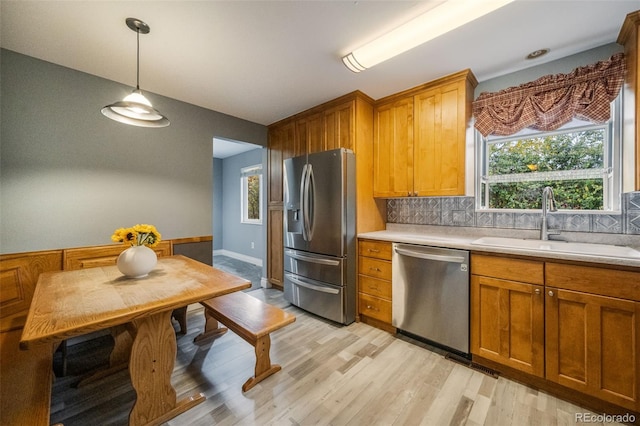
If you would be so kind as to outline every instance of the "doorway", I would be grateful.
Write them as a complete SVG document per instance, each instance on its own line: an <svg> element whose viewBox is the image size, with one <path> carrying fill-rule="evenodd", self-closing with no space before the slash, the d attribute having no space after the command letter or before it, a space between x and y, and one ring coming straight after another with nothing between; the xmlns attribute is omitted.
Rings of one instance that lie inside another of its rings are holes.
<svg viewBox="0 0 640 426"><path fill-rule="evenodd" d="M252 281L251 291L266 285L266 173L267 151L265 147L245 142L215 137L213 144L213 266Z"/></svg>

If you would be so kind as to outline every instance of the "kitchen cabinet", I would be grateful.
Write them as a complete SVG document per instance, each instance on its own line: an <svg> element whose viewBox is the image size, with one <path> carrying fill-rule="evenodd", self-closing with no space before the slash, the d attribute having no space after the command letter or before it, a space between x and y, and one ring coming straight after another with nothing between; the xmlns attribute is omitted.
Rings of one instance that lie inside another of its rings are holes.
<svg viewBox="0 0 640 426"><path fill-rule="evenodd" d="M449 196L465 194L465 166L466 134L471 115L471 103L473 99L473 90L478 83L469 69L382 99L376 102L374 118L375 135L374 140L374 196L382 198L416 196Z"/></svg>
<svg viewBox="0 0 640 426"><path fill-rule="evenodd" d="M320 112L303 117L295 121L296 129L296 136L294 139L294 144L295 148L292 157L323 151L325 151L323 114Z"/></svg>
<svg viewBox="0 0 640 426"><path fill-rule="evenodd" d="M556 383L632 410L640 411L640 273L584 266L568 265L546 262L545 310L546 330L546 378Z"/></svg>
<svg viewBox="0 0 640 426"><path fill-rule="evenodd" d="M283 175L282 160L309 153L341 148L351 149L356 155L356 189L357 205L356 232L366 232L384 229L386 218L386 206L383 200L376 200L373 196L373 174L371 166L373 159L373 100L359 91L356 91L282 120L269 126L269 161L268 184L269 216L267 236L267 247L268 281L277 287L282 287L283 279L283 235Z"/></svg>
<svg viewBox="0 0 640 426"><path fill-rule="evenodd" d="M630 410L640 411L640 272L596 266L506 257L473 253L471 263L472 353L476 361L485 359L541 378L545 380Z"/></svg>
<svg viewBox="0 0 640 426"><path fill-rule="evenodd" d="M391 331L392 295L391 281L392 277L391 252L392 246L391 242L386 242L367 240L359 240L358 247L358 310L360 320L375 326Z"/></svg>
<svg viewBox="0 0 640 426"><path fill-rule="evenodd" d="M354 150L353 144L354 142L353 125L355 121L354 117L355 111L355 106L353 101L349 101L327 108L323 114L324 138L324 150L331 150L339 148L344 148Z"/></svg>
<svg viewBox="0 0 640 426"><path fill-rule="evenodd" d="M282 165L283 159L291 157L294 153L287 141L294 139L295 129L294 123L290 122L283 125L269 129L268 170L267 236L268 243L267 258L267 278L272 285L282 288L283 282L283 251L272 250L271 247L282 247L283 241L283 186Z"/></svg>
<svg viewBox="0 0 640 426"><path fill-rule="evenodd" d="M617 41L620 44L624 46L625 55L627 63L626 85L631 95L625 98L625 102L623 138L630 140L635 141L635 190L640 190L640 10L628 14L621 28Z"/></svg>
<svg viewBox="0 0 640 426"><path fill-rule="evenodd" d="M544 267L542 262L473 254L471 258L471 353L482 357L539 377L544 377Z"/></svg>
<svg viewBox="0 0 640 426"><path fill-rule="evenodd" d="M413 194L413 97L408 97L376 106L375 112L374 169L373 175L374 185L374 196L383 198L409 196Z"/></svg>

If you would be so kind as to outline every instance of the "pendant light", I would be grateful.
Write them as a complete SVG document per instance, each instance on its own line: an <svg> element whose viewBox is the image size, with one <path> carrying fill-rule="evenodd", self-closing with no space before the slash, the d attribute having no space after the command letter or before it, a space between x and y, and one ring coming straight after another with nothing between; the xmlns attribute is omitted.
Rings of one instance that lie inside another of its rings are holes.
<svg viewBox="0 0 640 426"><path fill-rule="evenodd" d="M136 18L126 18L126 25L132 30L136 32L137 38L137 63L136 88L130 95L126 96L123 100L104 107L101 111L103 115L113 120L126 124L144 127L165 127L170 124L169 120L158 111L152 107L152 105L143 94L139 86L140 53L139 40L140 33L145 34L150 33L150 27L144 22Z"/></svg>

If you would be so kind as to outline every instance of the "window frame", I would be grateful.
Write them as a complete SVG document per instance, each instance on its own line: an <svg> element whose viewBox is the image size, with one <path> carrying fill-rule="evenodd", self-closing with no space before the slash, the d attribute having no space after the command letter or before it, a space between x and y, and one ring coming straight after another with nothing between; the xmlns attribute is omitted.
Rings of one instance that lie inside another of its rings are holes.
<svg viewBox="0 0 640 426"><path fill-rule="evenodd" d="M576 126L573 121L553 131L538 131L527 129L512 135L496 137L483 137L478 130L474 130L476 151L475 186L475 207L477 211L488 212L539 212L541 209L515 209L489 208L482 204L488 199L488 194L483 194L484 177L488 174L489 158L489 144L512 141L529 137L543 137L566 133L572 129L575 131L598 128L605 128L610 137L605 142L603 161L603 168L609 171L603 184L603 210L560 209L561 212L615 214L621 212L622 175L622 113L623 95L621 91L617 98L611 102L611 118L607 123L600 125L588 123Z"/></svg>
<svg viewBox="0 0 640 426"><path fill-rule="evenodd" d="M240 198L241 202L241 223L243 224L262 225L263 221L263 191L264 181L262 172L263 168L262 163L250 166L241 168L241 183L240 188L241 194ZM250 219L248 216L248 180L249 176L258 176L259 182L258 204L259 208L258 214L260 218L256 219Z"/></svg>

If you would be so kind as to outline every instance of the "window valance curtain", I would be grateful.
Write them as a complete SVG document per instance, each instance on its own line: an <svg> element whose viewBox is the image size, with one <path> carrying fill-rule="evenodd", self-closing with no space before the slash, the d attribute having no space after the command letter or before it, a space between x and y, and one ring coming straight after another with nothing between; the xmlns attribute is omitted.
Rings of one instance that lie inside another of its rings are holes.
<svg viewBox="0 0 640 426"><path fill-rule="evenodd" d="M596 123L606 122L610 117L610 104L617 96L624 82L626 70L626 64L623 52L614 55L608 60L577 68L570 73L544 76L532 82L491 93L483 91L473 103L473 112L475 119L475 128L485 137L492 134L502 136L511 135L527 127L543 131L555 130L575 118Z"/></svg>

